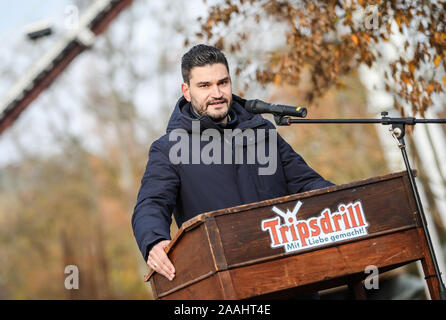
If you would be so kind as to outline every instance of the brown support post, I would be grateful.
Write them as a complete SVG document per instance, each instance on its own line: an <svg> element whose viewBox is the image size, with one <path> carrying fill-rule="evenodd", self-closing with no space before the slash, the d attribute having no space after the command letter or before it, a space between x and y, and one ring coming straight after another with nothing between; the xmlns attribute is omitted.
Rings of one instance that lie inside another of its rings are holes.
<svg viewBox="0 0 446 320"><path fill-rule="evenodd" d="M425 236L423 231L420 227L418 230L421 241L422 250L423 254L423 258L421 260L422 265L425 278L429 290L430 296L432 300L440 300L440 296L438 288L439 287L439 283L435 273L432 257L430 254Z"/></svg>
<svg viewBox="0 0 446 320"><path fill-rule="evenodd" d="M351 277L347 284L349 289L352 293L355 299L358 300L367 300L366 294L365 291L361 278L355 277Z"/></svg>

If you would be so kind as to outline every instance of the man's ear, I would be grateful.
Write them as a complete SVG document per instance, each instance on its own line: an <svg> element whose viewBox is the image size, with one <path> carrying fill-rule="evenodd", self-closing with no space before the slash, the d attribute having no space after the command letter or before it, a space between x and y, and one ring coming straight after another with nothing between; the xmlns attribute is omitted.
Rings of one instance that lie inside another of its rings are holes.
<svg viewBox="0 0 446 320"><path fill-rule="evenodd" d="M187 83L183 82L181 86L181 90L183 94L183 95L188 102L191 102L190 89L189 85Z"/></svg>

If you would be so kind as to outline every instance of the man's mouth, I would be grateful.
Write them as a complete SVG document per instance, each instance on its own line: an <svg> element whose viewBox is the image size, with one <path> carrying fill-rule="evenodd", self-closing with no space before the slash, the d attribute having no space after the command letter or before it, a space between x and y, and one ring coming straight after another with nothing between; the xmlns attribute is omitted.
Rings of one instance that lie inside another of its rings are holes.
<svg viewBox="0 0 446 320"><path fill-rule="evenodd" d="M222 107L226 105L226 100L224 99L220 100L217 100L210 103L207 105L209 106L218 107L216 108Z"/></svg>

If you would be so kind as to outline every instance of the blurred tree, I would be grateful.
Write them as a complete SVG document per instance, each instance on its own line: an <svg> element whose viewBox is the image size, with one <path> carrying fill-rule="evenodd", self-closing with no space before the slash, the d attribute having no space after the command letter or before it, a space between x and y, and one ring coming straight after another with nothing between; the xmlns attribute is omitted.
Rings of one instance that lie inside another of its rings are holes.
<svg viewBox="0 0 446 320"><path fill-rule="evenodd" d="M0 285L1 295L11 299L23 298L34 299L95 299L99 298L140 299L151 298L150 287L142 280L148 269L141 256L134 239L130 221L140 181L145 167L150 141L162 135L179 91L178 56L182 50L184 36L179 31L187 22L169 24L166 18L173 19L185 13L182 7L169 0L158 6L151 1L138 1L129 9L121 14L105 35L97 39L94 48L77 60L73 64L36 103L32 110L39 110L42 121L38 125L24 114L11 131L22 159L15 164L0 169ZM79 269L79 290L65 290L64 285L66 265L76 265ZM37 135L31 144L22 140L23 132L45 132L47 140L41 140ZM50 144L51 153L39 152L35 146ZM81 130L72 128L78 118L82 118ZM167 8L176 15L161 15ZM173 42L157 45L168 38ZM23 60L27 58L25 51L21 51ZM86 2L80 1L80 12ZM172 50L176 44L179 50ZM9 70L5 64L2 69Z"/></svg>
<svg viewBox="0 0 446 320"><path fill-rule="evenodd" d="M309 80L312 85L306 96L306 102L311 103L317 98L321 97L331 86L342 85L341 77L348 74L362 63L370 67L382 57L381 43L388 42L391 37L397 36L402 43L398 57L387 64L383 80L388 91L394 93L396 108L403 112L402 104L410 104L413 114L424 115L426 109L433 104L433 95L443 93L446 86L446 46L445 15L446 3L439 1L416 0L408 1L400 0L392 1L374 0L292 1L264 0L260 1L244 0L233 1L225 0L211 6L206 19L200 19L202 31L197 34L197 38L205 38L219 47L237 51L243 50L250 37L256 36L256 28L251 28L251 33L244 32L246 24L255 23L259 30L263 24L279 24L284 26L285 45L270 51L267 57L256 69L256 80L264 84L299 84L304 67L309 68L311 76ZM238 68L238 72L248 69L252 59L245 59ZM267 46L267 42L260 45Z"/></svg>
<svg viewBox="0 0 446 320"><path fill-rule="evenodd" d="M3 185L0 201L2 212L1 239L0 254L6 258L2 266L3 283L8 290L9 298L45 299L65 297L75 299L116 298L147 298L147 291L138 272L138 260L134 258L136 252L127 215L122 213L127 211L127 203L119 183L118 168L110 168L106 161L90 154L79 146L71 145L67 154L45 159L28 159L6 173L5 177L11 184ZM76 265L79 269L79 290L66 290L64 286L65 270L66 265Z"/></svg>
<svg viewBox="0 0 446 320"><path fill-rule="evenodd" d="M341 184L389 173L381 146L374 126L348 125L324 125L298 124L287 127L278 127L278 130L298 153L302 155L309 165L319 172L326 178L337 184ZM309 107L309 112L313 118L346 118L361 117L365 118L370 116L366 107L366 93L355 73L341 78L345 85L342 89L332 88L327 91L323 97L319 99L318 104ZM308 70L304 70L301 75L303 80L300 86L284 85L286 86L275 87L271 99L286 102L295 105L302 105L305 99L302 93L308 90L310 75Z"/></svg>

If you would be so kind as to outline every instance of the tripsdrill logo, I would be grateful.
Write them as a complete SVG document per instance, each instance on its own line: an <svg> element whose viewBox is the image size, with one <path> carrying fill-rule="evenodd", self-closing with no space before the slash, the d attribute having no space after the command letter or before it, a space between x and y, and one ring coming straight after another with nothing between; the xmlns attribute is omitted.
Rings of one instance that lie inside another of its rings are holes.
<svg viewBox="0 0 446 320"><path fill-rule="evenodd" d="M319 216L310 218L305 220L298 220L297 215L303 203L299 200L292 211L288 209L284 212L275 206L271 209L280 216L274 218L263 220L261 224L262 231L268 231L270 236L272 248L284 247L287 253L355 238L367 235L368 224L360 201L346 204L340 203L336 212L332 212L327 208L322 211ZM280 220L281 216L284 219L282 224Z"/></svg>

